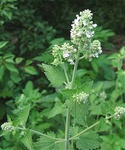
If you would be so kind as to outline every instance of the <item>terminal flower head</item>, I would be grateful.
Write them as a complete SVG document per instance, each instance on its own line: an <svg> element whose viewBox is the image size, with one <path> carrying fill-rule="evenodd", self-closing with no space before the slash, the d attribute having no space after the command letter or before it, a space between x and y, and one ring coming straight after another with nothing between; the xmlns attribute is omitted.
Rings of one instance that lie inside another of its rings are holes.
<svg viewBox="0 0 125 150"><path fill-rule="evenodd" d="M87 10L80 12L80 14L78 15L76 15L76 19L73 22L71 26L72 27L70 33L71 42L75 45L77 45L80 51L83 55L85 59L91 60L96 57L96 58L102 53L101 44L98 40L93 40L94 34L95 34L94 29L94 28L98 25L93 23L92 18L93 15L90 10L87 9Z"/></svg>
<svg viewBox="0 0 125 150"><path fill-rule="evenodd" d="M7 131L13 131L14 129L14 128L12 124L13 123L8 122L6 122L1 125L2 130Z"/></svg>
<svg viewBox="0 0 125 150"><path fill-rule="evenodd" d="M123 107L119 107L121 106L115 108L115 115L114 113L115 118L119 120L121 117L125 112L125 108Z"/></svg>
<svg viewBox="0 0 125 150"><path fill-rule="evenodd" d="M84 92L79 92L81 93L77 93L73 95L73 99L80 104L81 102L86 103L88 99L89 96L90 95Z"/></svg>

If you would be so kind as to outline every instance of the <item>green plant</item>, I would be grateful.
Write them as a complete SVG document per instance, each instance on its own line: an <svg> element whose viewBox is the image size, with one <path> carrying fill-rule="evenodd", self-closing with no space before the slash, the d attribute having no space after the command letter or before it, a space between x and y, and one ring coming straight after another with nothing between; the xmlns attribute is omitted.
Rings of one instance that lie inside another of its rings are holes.
<svg viewBox="0 0 125 150"><path fill-rule="evenodd" d="M15 99L7 102L7 104L11 110L8 114L7 121L1 126L3 130L1 135L4 139L1 143L1 147L5 149L9 148L9 149L50 150L62 149L69 150L77 149L81 150L100 149L104 150L108 148L120 149L125 147L123 142L122 133L118 136L117 133L117 128L122 129L122 119L118 120L124 115L125 110L122 96L125 92L124 85L124 70L122 70L122 63L124 58L125 52L124 48L121 49L120 54L116 54L109 57L108 58L104 56L99 59L99 56L102 52L100 42L96 39L94 39L94 29L97 25L92 22L92 14L90 10L86 10L75 16L78 17L72 22L71 37L71 42L67 41L65 44L62 39L62 45L54 45L52 53L53 57L53 62L51 64L39 64L38 66L43 69L46 76L50 82L50 86L56 88L53 94L49 93L44 90L41 93L38 88L34 89L32 81L27 82L26 87L22 90L23 94L18 94ZM106 65L108 69L113 64L109 61L102 62L104 59L113 61L114 67L118 69L117 73L113 72L113 77L109 75L104 77L106 81L91 81L91 74L88 70L79 68L81 62L86 59L91 64L94 69L94 72L98 74L100 67ZM116 147L115 140L120 139L120 141ZM113 134L114 141L110 142L112 135ZM38 56L36 60L41 59ZM42 133L46 131L46 134ZM17 143L14 146L13 143Z"/></svg>

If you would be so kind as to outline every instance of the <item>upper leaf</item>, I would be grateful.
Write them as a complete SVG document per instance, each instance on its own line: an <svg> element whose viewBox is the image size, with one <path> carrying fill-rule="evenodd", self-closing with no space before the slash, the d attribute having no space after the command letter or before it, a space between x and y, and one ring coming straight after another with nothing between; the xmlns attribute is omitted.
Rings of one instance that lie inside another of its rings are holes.
<svg viewBox="0 0 125 150"><path fill-rule="evenodd" d="M58 87L62 85L63 84L65 80L65 76L64 73L60 67L54 66L43 64L42 65L42 66L45 72L45 76L46 75L48 79L54 87Z"/></svg>

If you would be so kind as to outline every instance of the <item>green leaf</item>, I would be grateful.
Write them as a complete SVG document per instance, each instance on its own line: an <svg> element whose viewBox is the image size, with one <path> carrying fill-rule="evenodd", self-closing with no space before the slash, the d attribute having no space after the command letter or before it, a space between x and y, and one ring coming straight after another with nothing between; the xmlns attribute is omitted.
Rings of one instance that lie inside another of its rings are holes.
<svg viewBox="0 0 125 150"><path fill-rule="evenodd" d="M24 146L28 148L28 150L34 150L33 146L31 133L29 131L25 133L24 134L24 135L21 140L21 141L24 145Z"/></svg>
<svg viewBox="0 0 125 150"><path fill-rule="evenodd" d="M16 64L22 63L21 62L25 59L21 57L17 57L15 60Z"/></svg>
<svg viewBox="0 0 125 150"><path fill-rule="evenodd" d="M108 131L109 130L111 126L107 123L105 118L101 118L98 126L98 131L100 132L104 131Z"/></svg>
<svg viewBox="0 0 125 150"><path fill-rule="evenodd" d="M80 103L80 104L74 101L72 104L71 109L71 114L74 119L75 122L86 127L87 125L87 120L88 106L87 104Z"/></svg>
<svg viewBox="0 0 125 150"><path fill-rule="evenodd" d="M7 41L4 41L0 42L0 49L4 47L8 42Z"/></svg>
<svg viewBox="0 0 125 150"><path fill-rule="evenodd" d="M29 93L33 92L33 85L32 81L28 81L27 84L26 83L24 90L23 88L23 93L28 97L29 97Z"/></svg>
<svg viewBox="0 0 125 150"><path fill-rule="evenodd" d="M37 150L59 150L58 144L56 144L56 140L55 139L51 139L43 136L43 138L42 136L39 140L38 138L38 141L34 143L34 149ZM49 133L46 135L52 136L50 137L55 137L55 134L53 133ZM61 149L63 150L63 148Z"/></svg>
<svg viewBox="0 0 125 150"><path fill-rule="evenodd" d="M125 70L121 70L119 71L118 72L118 78L121 83L122 86L125 93Z"/></svg>
<svg viewBox="0 0 125 150"><path fill-rule="evenodd" d="M21 78L20 78L18 73L12 72L11 73L11 78L15 83L19 83L21 80Z"/></svg>
<svg viewBox="0 0 125 150"><path fill-rule="evenodd" d="M100 144L101 146L101 141L98 135L99 134L97 134L94 132L90 131L83 134L83 135L79 137L80 138L76 141L76 145L79 150L94 150L98 148L99 148Z"/></svg>
<svg viewBox="0 0 125 150"><path fill-rule="evenodd" d="M99 67L96 61L93 60L91 63L92 66L95 72L98 73L99 69Z"/></svg>
<svg viewBox="0 0 125 150"><path fill-rule="evenodd" d="M0 70L0 81L2 81L5 71L5 69L4 65L1 65Z"/></svg>
<svg viewBox="0 0 125 150"><path fill-rule="evenodd" d="M18 69L12 64L8 63L5 63L6 68L11 72L19 73Z"/></svg>
<svg viewBox="0 0 125 150"><path fill-rule="evenodd" d="M30 109L30 105L26 105L28 106L24 106L22 109L21 107L18 115L19 124L25 126L26 123L29 115Z"/></svg>
<svg viewBox="0 0 125 150"><path fill-rule="evenodd" d="M57 103L56 101L55 105L51 110L48 115L48 118L51 118L56 116L57 115L62 113L63 111L64 110L65 110L58 101Z"/></svg>
<svg viewBox="0 0 125 150"><path fill-rule="evenodd" d="M61 89L60 92L66 99L68 99L72 98L72 96L78 91L75 89Z"/></svg>
<svg viewBox="0 0 125 150"><path fill-rule="evenodd" d="M65 76L64 73L60 67L54 66L43 64L42 65L42 66L45 72L45 76L46 75L48 79L54 87L58 87L62 85L63 84L65 80Z"/></svg>
<svg viewBox="0 0 125 150"><path fill-rule="evenodd" d="M26 66L24 69L26 72L32 75L37 75L38 73L38 72L34 67L30 66Z"/></svg>
<svg viewBox="0 0 125 150"><path fill-rule="evenodd" d="M87 94L91 93L91 91L93 83L92 81L88 82L85 83L81 86L76 89L61 89L60 91L63 96L67 99L73 98L72 97L73 95L81 92L89 93Z"/></svg>
<svg viewBox="0 0 125 150"><path fill-rule="evenodd" d="M2 12L4 16L5 15L9 20L12 18L12 13L13 12L9 11L6 10Z"/></svg>

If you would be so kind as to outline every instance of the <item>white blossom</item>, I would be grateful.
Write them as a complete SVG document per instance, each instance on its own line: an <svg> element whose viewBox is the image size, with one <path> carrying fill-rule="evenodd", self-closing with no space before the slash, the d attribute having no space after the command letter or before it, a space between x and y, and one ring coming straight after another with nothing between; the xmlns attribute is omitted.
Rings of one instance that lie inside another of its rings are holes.
<svg viewBox="0 0 125 150"><path fill-rule="evenodd" d="M125 112L125 108L123 107L118 106L118 107L115 108L115 114L114 115L116 119L120 119L121 117Z"/></svg>
<svg viewBox="0 0 125 150"><path fill-rule="evenodd" d="M73 95L73 99L79 103L84 102L82 103L86 103L88 99L89 96L90 95L84 92L80 92L82 93L77 93Z"/></svg>

